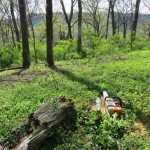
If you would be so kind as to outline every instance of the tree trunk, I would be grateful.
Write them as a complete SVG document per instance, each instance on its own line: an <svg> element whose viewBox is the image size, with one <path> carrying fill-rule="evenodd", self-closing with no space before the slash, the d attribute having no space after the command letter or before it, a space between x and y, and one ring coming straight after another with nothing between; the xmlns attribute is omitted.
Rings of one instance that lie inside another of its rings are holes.
<svg viewBox="0 0 150 150"><path fill-rule="evenodd" d="M62 28L61 24L60 26L59 30L60 28L59 35L59 39L62 40L63 40Z"/></svg>
<svg viewBox="0 0 150 150"><path fill-rule="evenodd" d="M46 28L47 44L47 62L50 67L53 67L54 66L53 51L53 11L52 0L46 0Z"/></svg>
<svg viewBox="0 0 150 150"><path fill-rule="evenodd" d="M134 40L136 35L137 27L138 19L139 13L140 1L142 0L136 0L136 4L134 18L132 28L132 39Z"/></svg>
<svg viewBox="0 0 150 150"><path fill-rule="evenodd" d="M123 26L123 37L126 38L127 29L127 25L124 21Z"/></svg>
<svg viewBox="0 0 150 150"><path fill-rule="evenodd" d="M105 36L106 40L108 36L108 31L109 23L110 11L110 4L109 6L108 12L107 19L106 32L106 38Z"/></svg>
<svg viewBox="0 0 150 150"><path fill-rule="evenodd" d="M116 0L110 0L111 16L112 20L112 31L113 37L116 33L116 28L115 15L114 8Z"/></svg>
<svg viewBox="0 0 150 150"><path fill-rule="evenodd" d="M117 23L116 28L118 35L120 33L121 21L119 18L119 14L120 15L118 11L117 17L117 21L116 25Z"/></svg>
<svg viewBox="0 0 150 150"><path fill-rule="evenodd" d="M9 141L9 139L13 138L15 142L10 148L14 148L16 150L34 150L38 149L40 145L44 142L49 135L53 133L53 130L59 126L62 122L69 122L76 118L76 112L73 107L73 103L71 101L64 98L59 98L52 101L50 101L45 104L32 114L23 122L17 127L13 129L9 138L4 140L0 146L0 148L5 148L9 147L8 143L13 141Z"/></svg>
<svg viewBox="0 0 150 150"><path fill-rule="evenodd" d="M67 39L73 39L72 32L71 22L70 24L69 22L68 26L68 30Z"/></svg>
<svg viewBox="0 0 150 150"><path fill-rule="evenodd" d="M67 24L68 28L68 32L67 36L68 40L69 38L72 39L73 38L72 33L72 28L71 24L73 16L73 10L75 2L75 0L71 0L71 5L70 16L68 17L64 4L64 2L65 1L61 0L60 1L62 8L65 18L65 20Z"/></svg>
<svg viewBox="0 0 150 150"><path fill-rule="evenodd" d="M79 11L78 16L78 40L77 47L77 51L80 55L82 52L82 4L81 0L78 0L78 7Z"/></svg>
<svg viewBox="0 0 150 150"><path fill-rule="evenodd" d="M10 27L11 31L12 39L13 47L15 47L16 46L15 41L13 28L12 26Z"/></svg>
<svg viewBox="0 0 150 150"><path fill-rule="evenodd" d="M29 24L31 28L33 41L34 54L35 62L36 64L38 62L37 53L36 46L35 33L33 24L32 19L32 14L30 14L28 15L29 19Z"/></svg>
<svg viewBox="0 0 150 150"><path fill-rule="evenodd" d="M38 61L37 54L36 46L35 33L33 25L33 23L31 23L31 27L33 40L34 54L35 59L35 63L39 62Z"/></svg>
<svg viewBox="0 0 150 150"><path fill-rule="evenodd" d="M4 34L0 34L2 35L2 42L3 46L4 46L6 42L5 43L5 39Z"/></svg>
<svg viewBox="0 0 150 150"><path fill-rule="evenodd" d="M149 24L149 29L148 40L150 39L150 26Z"/></svg>
<svg viewBox="0 0 150 150"><path fill-rule="evenodd" d="M10 10L13 24L16 36L16 41L19 42L20 42L20 38L19 31L15 17L14 12L14 4L13 0L10 0Z"/></svg>
<svg viewBox="0 0 150 150"><path fill-rule="evenodd" d="M23 54L22 53L23 61L23 68L29 68L30 64L30 54L29 49L28 34L28 28L26 14L26 7L25 0L19 0L19 4L20 18L21 28L22 36L22 40Z"/></svg>

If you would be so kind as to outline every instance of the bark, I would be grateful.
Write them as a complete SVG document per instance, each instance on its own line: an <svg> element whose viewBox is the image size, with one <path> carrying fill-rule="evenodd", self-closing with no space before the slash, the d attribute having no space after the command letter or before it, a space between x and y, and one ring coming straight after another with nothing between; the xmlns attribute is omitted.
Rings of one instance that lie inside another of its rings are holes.
<svg viewBox="0 0 150 150"><path fill-rule="evenodd" d="M131 46L130 44L131 48L132 51L133 48L133 43L135 40L135 39L137 28L138 19L139 13L140 1L142 0L136 0L136 4L134 17L132 26L131 35Z"/></svg>
<svg viewBox="0 0 150 150"><path fill-rule="evenodd" d="M5 43L5 38L3 33L2 35L2 42L3 46L4 46L6 42Z"/></svg>
<svg viewBox="0 0 150 150"><path fill-rule="evenodd" d="M68 30L67 39L73 39L72 31L72 27L70 22L68 25Z"/></svg>
<svg viewBox="0 0 150 150"><path fill-rule="evenodd" d="M114 8L116 0L111 0L109 1L110 5L109 3L111 11L112 25L112 34L115 35L116 33L116 26L115 15Z"/></svg>
<svg viewBox="0 0 150 150"><path fill-rule="evenodd" d="M110 4L109 6L108 12L107 19L106 32L106 38L105 36L106 40L108 36L108 31L109 23L110 11Z"/></svg>
<svg viewBox="0 0 150 150"><path fill-rule="evenodd" d="M65 33L66 32L62 31L62 26L60 24L60 40L65 40Z"/></svg>
<svg viewBox="0 0 150 150"><path fill-rule="evenodd" d="M116 28L118 35L120 32L120 28L122 23L120 19L119 18L120 14L118 13L117 12L117 17Z"/></svg>
<svg viewBox="0 0 150 150"><path fill-rule="evenodd" d="M126 38L127 28L127 23L124 22L123 25L123 37Z"/></svg>
<svg viewBox="0 0 150 150"><path fill-rule="evenodd" d="M73 16L73 9L75 4L75 0L71 0L71 8L69 18L68 16L64 5L64 1L62 0L60 0L60 1L62 8L65 18L66 24L67 22L68 29L68 33L67 37L68 39L72 39L73 38L72 33L72 25L71 24Z"/></svg>
<svg viewBox="0 0 150 150"><path fill-rule="evenodd" d="M139 13L140 1L142 0L136 0L136 5L134 17L132 28L132 35L134 39L136 34L137 28L137 26Z"/></svg>
<svg viewBox="0 0 150 150"><path fill-rule="evenodd" d="M13 136L15 143L14 142L11 148L13 148L16 150L35 150L39 148L41 144L45 141L48 136L53 133L53 130L57 128L63 122L68 122L74 119L75 119L76 113L76 112L73 107L73 103L71 101L64 98L59 98L52 101L50 101L45 104L32 114L24 121L17 127L13 129L9 138L4 140L2 143L0 148L8 148L8 141L11 136Z"/></svg>
<svg viewBox="0 0 150 150"><path fill-rule="evenodd" d="M77 52L81 54L82 52L82 4L81 0L78 0L78 7L79 11L78 16L78 39L77 48Z"/></svg>
<svg viewBox="0 0 150 150"><path fill-rule="evenodd" d="M19 0L19 4L20 18L21 28L22 36L22 40L23 54L22 53L23 61L23 68L29 68L30 64L30 54L29 49L28 34L28 28L26 14L26 7L25 0Z"/></svg>
<svg viewBox="0 0 150 150"><path fill-rule="evenodd" d="M31 22L31 27L33 40L33 46L34 50L35 62L36 64L38 62L37 53L36 46L35 33L34 28L32 23Z"/></svg>
<svg viewBox="0 0 150 150"><path fill-rule="evenodd" d="M149 26L149 30L148 37L148 41L150 38L150 24Z"/></svg>
<svg viewBox="0 0 150 150"><path fill-rule="evenodd" d="M53 11L52 0L46 0L46 28L47 44L47 62L50 67L53 67L54 66L53 51Z"/></svg>
<svg viewBox="0 0 150 150"><path fill-rule="evenodd" d="M14 48L16 46L15 41L13 28L11 27L10 26L12 38L13 46Z"/></svg>
<svg viewBox="0 0 150 150"><path fill-rule="evenodd" d="M34 55L35 59L35 63L39 62L38 61L37 54L36 45L35 34L34 27L32 21L32 14L29 14L29 24L31 28L33 41Z"/></svg>
<svg viewBox="0 0 150 150"><path fill-rule="evenodd" d="M14 12L14 4L13 0L8 1L10 2L10 8L11 16L14 28L16 36L16 41L19 42L20 42L20 36L19 31L15 17Z"/></svg>

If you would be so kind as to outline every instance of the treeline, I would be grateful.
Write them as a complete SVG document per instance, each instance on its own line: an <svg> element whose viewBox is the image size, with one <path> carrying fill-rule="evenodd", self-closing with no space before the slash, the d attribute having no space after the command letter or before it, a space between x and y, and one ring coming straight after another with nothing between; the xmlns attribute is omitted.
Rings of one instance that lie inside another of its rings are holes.
<svg viewBox="0 0 150 150"><path fill-rule="evenodd" d="M46 59L48 66L54 66L54 54L53 47L59 45L59 40L65 40L76 41L76 53L82 58L85 54L85 48L83 48L83 41L87 40L92 43L92 38L96 37L100 39L106 39L115 36L119 33L125 40L129 33L130 37L130 48L133 49L133 45L137 34L140 35L141 31L143 37L149 39L150 37L150 22L144 20L140 23L138 23L139 16L140 12L140 5L141 5L148 10L150 10L150 3L146 0L142 2L139 0L134 1L130 0L105 0L107 1L99 0L70 0L70 10L68 14L68 9L65 4L65 0L54 1L50 0L42 1L44 0L7 0L0 0L0 44L1 49L0 52L0 57L1 67L8 67L12 64L14 59L17 59L21 57L19 54L22 53L22 63L23 68L28 68L31 64L31 55L33 55L35 64L38 62L38 56ZM47 50L44 55L39 54L38 47L40 47L39 43L43 44L46 43L45 47L43 46ZM34 24L40 16L43 20L38 24ZM9 56L5 57L6 53L10 53ZM65 41L61 43L66 44ZM58 7L56 10L56 6ZM87 38L91 36L91 38Z"/></svg>

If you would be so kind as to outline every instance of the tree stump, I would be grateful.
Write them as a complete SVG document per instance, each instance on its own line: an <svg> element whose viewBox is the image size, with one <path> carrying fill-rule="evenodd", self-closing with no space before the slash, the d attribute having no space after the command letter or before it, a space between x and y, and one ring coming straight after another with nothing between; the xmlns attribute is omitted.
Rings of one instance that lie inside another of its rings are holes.
<svg viewBox="0 0 150 150"><path fill-rule="evenodd" d="M68 121L72 118L74 118L76 113L74 109L73 104L71 101L64 98L59 98L52 101L50 101L45 104L32 114L30 114L28 118L17 127L13 129L11 133L9 138L5 139L1 144L0 150L2 149L4 150L8 149L19 150L34 150L38 149L41 144L45 141L48 135L64 121L68 120ZM12 141L9 140L12 139Z"/></svg>

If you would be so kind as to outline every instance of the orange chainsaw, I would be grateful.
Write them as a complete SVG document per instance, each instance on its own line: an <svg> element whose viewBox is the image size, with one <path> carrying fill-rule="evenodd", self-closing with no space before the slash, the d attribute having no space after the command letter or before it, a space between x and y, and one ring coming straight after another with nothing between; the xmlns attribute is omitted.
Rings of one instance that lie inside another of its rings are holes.
<svg viewBox="0 0 150 150"><path fill-rule="evenodd" d="M120 116L122 113L122 99L116 96L108 96L108 93L105 91L103 91L103 95L105 103L105 107L107 110L110 116L111 116L115 113L116 113Z"/></svg>

